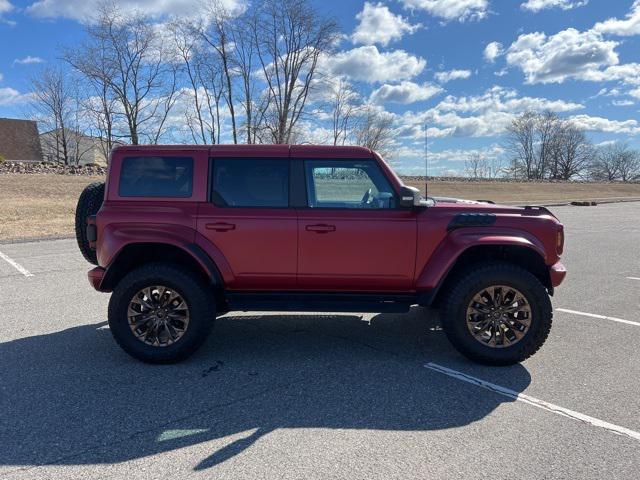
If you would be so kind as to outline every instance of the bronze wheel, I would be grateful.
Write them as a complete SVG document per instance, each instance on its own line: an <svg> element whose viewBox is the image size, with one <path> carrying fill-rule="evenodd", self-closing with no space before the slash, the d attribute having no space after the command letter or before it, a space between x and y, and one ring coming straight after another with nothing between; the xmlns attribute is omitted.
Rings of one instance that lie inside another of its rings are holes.
<svg viewBox="0 0 640 480"><path fill-rule="evenodd" d="M502 348L509 347L519 342L526 334L531 326L532 318L532 312L531 307L525 296L518 290L512 287L503 285L492 285L477 292L472 298L466 309L466 321L467 327L473 338L482 344L494 348Z"/></svg>
<svg viewBox="0 0 640 480"><path fill-rule="evenodd" d="M135 337L145 344L156 347L165 347L173 344L182 338L189 326L190 316L188 305L180 294L171 288L160 285L145 287L136 293L130 301L127 312L128 324Z"/></svg>

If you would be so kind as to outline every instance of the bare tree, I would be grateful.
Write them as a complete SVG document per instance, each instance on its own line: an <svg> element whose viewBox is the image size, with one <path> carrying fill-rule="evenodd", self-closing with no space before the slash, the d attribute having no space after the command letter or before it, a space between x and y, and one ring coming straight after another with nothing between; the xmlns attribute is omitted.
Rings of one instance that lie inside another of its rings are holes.
<svg viewBox="0 0 640 480"><path fill-rule="evenodd" d="M331 115L331 124L333 145L344 145L348 137L353 121L355 115L359 107L356 103L358 96L349 83L343 79L339 78L334 81L329 81L329 86L328 99L325 101L326 109Z"/></svg>
<svg viewBox="0 0 640 480"><path fill-rule="evenodd" d="M65 54L65 59L94 84L105 89L117 103L117 109L112 114L122 119L126 129L117 136L129 139L132 144L138 144L145 141L156 143L165 132L165 122L177 99L177 79L178 70L173 53L167 46L158 29L142 14L122 15L116 5L108 3L101 7L95 21L86 27L87 41L74 51L69 50ZM111 126L118 124L118 119L113 119Z"/></svg>
<svg viewBox="0 0 640 480"><path fill-rule="evenodd" d="M489 168L487 159L477 152L472 152L464 162L464 170L468 176L475 179L488 177L488 170Z"/></svg>
<svg viewBox="0 0 640 480"><path fill-rule="evenodd" d="M533 112L526 112L513 120L507 129L507 142L506 149L510 152L511 158L511 171L514 176L529 179L534 178L535 166L535 148L536 114Z"/></svg>
<svg viewBox="0 0 640 480"><path fill-rule="evenodd" d="M234 145L238 143L236 115L234 101L234 77L236 76L235 63L233 52L235 48L232 38L232 23L234 19L233 13L219 0L209 0L208 16L211 20L205 23L200 29L201 38L217 53L221 68L224 81L224 88L223 95L229 110L232 128L232 137Z"/></svg>
<svg viewBox="0 0 640 480"><path fill-rule="evenodd" d="M553 153L552 169L550 173L551 178L567 180L579 175L583 172L593 157L593 149L584 132L584 131L575 126L571 121L563 120L558 132Z"/></svg>
<svg viewBox="0 0 640 480"><path fill-rule="evenodd" d="M639 152L629 149L627 144L619 142L604 145L598 148L593 161L590 166L591 177L596 180L613 181L619 180L624 181L628 181L633 180L640 175L640 156Z"/></svg>
<svg viewBox="0 0 640 480"><path fill-rule="evenodd" d="M256 12L257 19L253 24L253 37L256 47L256 53L269 91L270 107L266 125L274 143L288 143L295 127L305 109L310 89L315 76L320 56L332 48L337 37L338 27L334 20L323 17L313 8L308 0L264 0Z"/></svg>
<svg viewBox="0 0 640 480"><path fill-rule="evenodd" d="M366 147L376 151L385 156L390 153L390 149L393 143L393 118L371 106L365 106L361 112L354 129L355 141L357 145Z"/></svg>
<svg viewBox="0 0 640 480"><path fill-rule="evenodd" d="M77 126L79 104L77 93L73 83L61 68L50 67L42 70L37 76L32 79L34 94L32 105L36 120L43 124L46 130L43 139L45 154L52 156L55 161L69 165L75 162L73 151L73 143L72 132Z"/></svg>

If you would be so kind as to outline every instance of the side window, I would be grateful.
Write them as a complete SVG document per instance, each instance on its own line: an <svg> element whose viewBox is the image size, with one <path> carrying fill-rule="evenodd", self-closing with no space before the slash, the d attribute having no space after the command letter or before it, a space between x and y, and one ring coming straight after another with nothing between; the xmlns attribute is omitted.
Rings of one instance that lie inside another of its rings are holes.
<svg viewBox="0 0 640 480"><path fill-rule="evenodd" d="M305 168L308 196L308 206L312 208L378 209L396 208L396 199L393 189L375 161L369 160L305 160Z"/></svg>
<svg viewBox="0 0 640 480"><path fill-rule="evenodd" d="M265 207L280 208L289 206L289 159L269 159L237 158L223 159L217 158L213 160L212 199L213 203L219 206L232 207Z"/></svg>
<svg viewBox="0 0 640 480"><path fill-rule="evenodd" d="M119 183L119 196L124 197L159 197L188 198L192 196L193 180L193 159L189 157L162 157L143 156L139 157L127 157L123 159L121 169Z"/></svg>

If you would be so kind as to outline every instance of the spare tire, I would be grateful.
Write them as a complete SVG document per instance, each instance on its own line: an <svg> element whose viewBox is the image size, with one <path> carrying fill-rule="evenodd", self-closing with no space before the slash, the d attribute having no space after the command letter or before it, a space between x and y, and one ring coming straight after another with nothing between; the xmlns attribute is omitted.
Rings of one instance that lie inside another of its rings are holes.
<svg viewBox="0 0 640 480"><path fill-rule="evenodd" d="M90 247L87 237L87 218L97 213L103 203L104 197L105 186L104 182L94 182L85 187L80 196L77 204L75 216L75 229L77 242L80 250L87 261L95 265L98 264L95 250Z"/></svg>

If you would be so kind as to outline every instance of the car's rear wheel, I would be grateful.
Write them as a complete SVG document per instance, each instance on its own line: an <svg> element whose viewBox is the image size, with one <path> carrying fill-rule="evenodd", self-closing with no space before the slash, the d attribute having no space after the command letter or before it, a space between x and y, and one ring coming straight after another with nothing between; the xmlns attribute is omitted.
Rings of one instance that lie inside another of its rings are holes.
<svg viewBox="0 0 640 480"><path fill-rule="evenodd" d="M117 342L128 354L137 359L149 363L173 363L185 359L196 351L207 338L215 317L215 303L212 293L203 281L186 270L167 264L151 264L139 268L126 275L117 285L111 297L109 305L109 323L112 334Z"/></svg>
<svg viewBox="0 0 640 480"><path fill-rule="evenodd" d="M552 309L549 297L545 288L536 277L529 272L515 265L503 262L495 262L475 266L457 276L444 301L442 315L443 328L449 340L462 353L469 358L480 363L491 365L508 365L520 362L531 356L542 346L550 331L552 320Z"/></svg>

